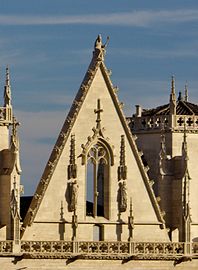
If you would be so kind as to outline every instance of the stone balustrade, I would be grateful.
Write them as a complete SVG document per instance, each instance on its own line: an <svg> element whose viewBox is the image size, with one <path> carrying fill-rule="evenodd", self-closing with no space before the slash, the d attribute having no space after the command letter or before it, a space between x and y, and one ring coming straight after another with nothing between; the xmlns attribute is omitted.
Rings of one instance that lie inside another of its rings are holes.
<svg viewBox="0 0 198 270"><path fill-rule="evenodd" d="M11 253L13 252L13 242L11 241L0 241L0 254Z"/></svg>
<svg viewBox="0 0 198 270"><path fill-rule="evenodd" d="M160 116L154 115L156 116L147 116L137 117L127 118L127 120L132 131L145 130L159 129L165 128L163 129L169 128L173 128L179 130L183 130L185 126L186 130L197 130L198 132L198 116L194 115L189 116L183 115L176 115L172 116L172 118L168 115L158 115Z"/></svg>
<svg viewBox="0 0 198 270"><path fill-rule="evenodd" d="M73 251L73 242L69 241L21 241L21 252L24 253L44 253L48 252L50 253L57 252L72 253Z"/></svg>
<svg viewBox="0 0 198 270"><path fill-rule="evenodd" d="M186 256L197 257L198 255L198 243L168 242L137 242L131 241L127 242L119 241L115 242L99 241L21 241L20 254L37 254L41 255L50 254L62 254L70 256L82 255L101 256L125 256L123 257L132 256L153 257L157 258L157 257L166 259L166 258ZM14 242L10 241L0 241L0 256L6 255L6 254L11 256L14 255L13 248L14 250Z"/></svg>

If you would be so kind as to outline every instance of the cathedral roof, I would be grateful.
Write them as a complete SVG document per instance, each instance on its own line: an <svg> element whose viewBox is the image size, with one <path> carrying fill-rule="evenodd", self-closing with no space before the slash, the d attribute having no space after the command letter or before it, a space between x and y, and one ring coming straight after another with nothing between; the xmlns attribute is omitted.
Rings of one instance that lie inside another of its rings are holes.
<svg viewBox="0 0 198 270"><path fill-rule="evenodd" d="M181 100L177 100L176 109L176 114L179 115L198 115L198 105L191 103L187 101ZM146 116L163 115L169 115L170 113L170 104L168 103L169 104L162 105L155 108L149 109L143 109L142 114L142 116Z"/></svg>

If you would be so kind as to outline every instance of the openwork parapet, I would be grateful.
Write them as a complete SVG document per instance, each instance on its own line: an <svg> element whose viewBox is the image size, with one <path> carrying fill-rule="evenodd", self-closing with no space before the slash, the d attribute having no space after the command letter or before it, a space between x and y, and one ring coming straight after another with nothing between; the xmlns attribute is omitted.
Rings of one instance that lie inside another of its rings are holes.
<svg viewBox="0 0 198 270"><path fill-rule="evenodd" d="M155 242L118 242L120 241L115 242L99 241L94 242L90 241L30 241L21 241L21 253L52 253L56 252L84 254L102 254L111 255L115 254L124 255L129 255L134 254L141 255L139 254L146 255L172 255L185 254L185 243L181 243L161 242L163 243ZM197 254L198 250L198 245L193 247L192 252Z"/></svg>
<svg viewBox="0 0 198 270"><path fill-rule="evenodd" d="M13 242L11 241L0 241L0 253L4 254L5 253L12 253L13 249Z"/></svg>
<svg viewBox="0 0 198 270"><path fill-rule="evenodd" d="M100 258L119 259L128 258L132 256L143 259L153 259L162 259L162 260L179 258L185 256L193 258L198 258L198 243L167 242L137 242L131 241L127 242L119 241L114 242L104 241L36 241L21 241L21 247L19 252L21 256L21 254L25 254L29 256L54 257L62 256L66 257L81 256L84 258L95 258L102 257ZM0 241L0 256L8 255L12 256L17 253L14 251L14 242L10 241Z"/></svg>

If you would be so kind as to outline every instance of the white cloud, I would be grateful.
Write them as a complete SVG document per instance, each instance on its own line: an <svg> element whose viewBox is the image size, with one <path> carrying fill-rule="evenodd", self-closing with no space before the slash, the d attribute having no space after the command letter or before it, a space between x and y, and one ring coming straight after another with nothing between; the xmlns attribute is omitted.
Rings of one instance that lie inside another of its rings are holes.
<svg viewBox="0 0 198 270"><path fill-rule="evenodd" d="M177 10L161 10L155 11L149 10L141 11L137 11L118 13L97 14L91 15L82 15L60 16L43 16L4 15L0 15L0 25L48 25L71 24L85 24L108 25L112 25L135 26L148 26L155 23L176 23L196 21L198 20L198 9L179 9Z"/></svg>

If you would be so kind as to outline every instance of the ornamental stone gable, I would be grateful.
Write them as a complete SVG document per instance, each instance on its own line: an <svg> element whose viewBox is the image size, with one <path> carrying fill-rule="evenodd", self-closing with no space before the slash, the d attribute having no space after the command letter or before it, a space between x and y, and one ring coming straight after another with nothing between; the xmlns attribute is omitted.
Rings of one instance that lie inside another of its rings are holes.
<svg viewBox="0 0 198 270"><path fill-rule="evenodd" d="M24 221L23 228L23 240L40 240L41 235L44 240L68 240L92 241L96 239L106 241L127 241L131 233L129 227L133 230L133 238L140 241L155 241L151 232L155 232L155 240L168 241L168 236L165 226L163 216L153 191L145 168L136 147L135 142L129 129L116 94L107 69L104 63L104 45L94 47L93 58L67 118L52 153ZM134 228L128 226L128 218L130 214L130 200L133 211Z"/></svg>

